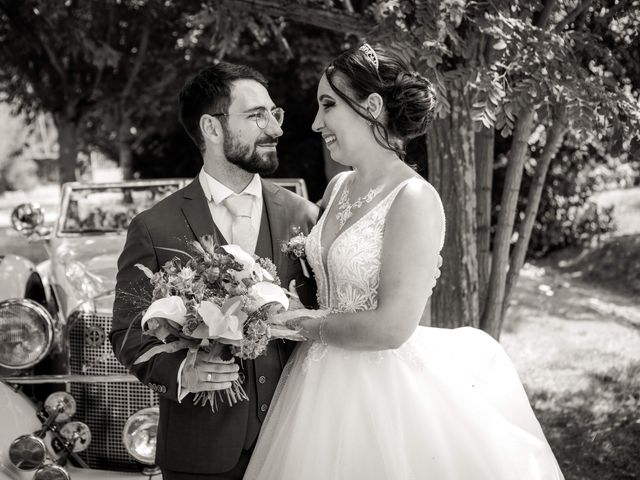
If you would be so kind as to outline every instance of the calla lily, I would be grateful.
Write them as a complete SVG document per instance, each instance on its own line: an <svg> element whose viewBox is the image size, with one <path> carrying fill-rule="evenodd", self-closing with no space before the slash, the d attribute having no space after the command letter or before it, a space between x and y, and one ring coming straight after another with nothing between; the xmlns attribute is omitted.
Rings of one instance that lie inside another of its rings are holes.
<svg viewBox="0 0 640 480"><path fill-rule="evenodd" d="M229 254L233 256L238 262L242 264L244 270L251 271L255 263L256 263L252 255L243 250L240 246L231 244L229 245L223 245L221 248L225 250Z"/></svg>
<svg viewBox="0 0 640 480"><path fill-rule="evenodd" d="M256 267L260 267L252 256L237 245L225 245L221 247L228 253L232 255L236 261L242 265L242 271L238 272L234 271L230 272L236 281L241 281L246 278L251 278Z"/></svg>
<svg viewBox="0 0 640 480"><path fill-rule="evenodd" d="M261 271L262 273L263 279L269 282L273 282L275 280L273 276L268 271L261 267Z"/></svg>
<svg viewBox="0 0 640 480"><path fill-rule="evenodd" d="M222 343L235 344L239 344L242 339L242 327L247 317L245 313L240 310L241 304L241 299L237 298L227 299L221 308L212 302L208 301L203 301L197 309L198 313L202 318L205 323L195 330L192 335L197 338L204 338L215 339Z"/></svg>
<svg viewBox="0 0 640 480"><path fill-rule="evenodd" d="M186 318L187 310L181 297L177 296L164 297L153 302L149 307L142 318L141 325L143 329L148 320L152 318L164 318L174 322L180 326L184 324Z"/></svg>
<svg viewBox="0 0 640 480"><path fill-rule="evenodd" d="M282 305L287 310L289 306L289 300L282 288L270 282L258 282L249 289L249 296L255 299L258 308L259 308L268 303L276 302Z"/></svg>

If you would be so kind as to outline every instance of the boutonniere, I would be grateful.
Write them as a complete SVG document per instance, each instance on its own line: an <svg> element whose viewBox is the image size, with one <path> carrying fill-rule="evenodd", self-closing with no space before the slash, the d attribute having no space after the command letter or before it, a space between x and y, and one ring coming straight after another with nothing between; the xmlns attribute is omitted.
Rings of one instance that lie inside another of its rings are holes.
<svg viewBox="0 0 640 480"><path fill-rule="evenodd" d="M289 240L281 242L281 251L285 254L299 259L303 271L304 277L311 278L306 263L306 258L305 245L307 236L302 232L300 227L295 226L291 228L293 235Z"/></svg>

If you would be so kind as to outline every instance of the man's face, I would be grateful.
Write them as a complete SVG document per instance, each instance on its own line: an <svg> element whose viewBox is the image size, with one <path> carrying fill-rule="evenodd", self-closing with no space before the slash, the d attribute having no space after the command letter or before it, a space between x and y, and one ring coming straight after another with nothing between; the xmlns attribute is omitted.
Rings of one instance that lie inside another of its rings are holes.
<svg viewBox="0 0 640 480"><path fill-rule="evenodd" d="M278 138L283 134L282 130L275 119L269 116L269 120L265 128L261 129L255 121L260 109L270 112L276 107L264 86L254 80L236 80L231 89L231 102L229 108L228 115L222 123L224 134L223 152L229 162L251 173L266 174L274 173L278 166L278 161L276 149Z"/></svg>

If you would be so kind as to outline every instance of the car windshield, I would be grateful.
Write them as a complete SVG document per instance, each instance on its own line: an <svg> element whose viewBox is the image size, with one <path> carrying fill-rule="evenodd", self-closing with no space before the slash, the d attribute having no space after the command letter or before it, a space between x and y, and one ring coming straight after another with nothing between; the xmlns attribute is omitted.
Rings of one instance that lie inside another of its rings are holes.
<svg viewBox="0 0 640 480"><path fill-rule="evenodd" d="M122 233L126 231L132 218L141 212L149 208L165 197L177 190L181 185L176 182L175 184L161 185L134 185L75 187L69 192L67 204L63 206L63 216L60 233L68 234L117 232Z"/></svg>

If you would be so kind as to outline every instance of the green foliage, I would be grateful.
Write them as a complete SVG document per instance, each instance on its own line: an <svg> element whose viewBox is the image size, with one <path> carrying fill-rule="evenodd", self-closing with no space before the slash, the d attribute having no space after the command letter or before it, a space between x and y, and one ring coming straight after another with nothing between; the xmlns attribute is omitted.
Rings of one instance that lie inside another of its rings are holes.
<svg viewBox="0 0 640 480"><path fill-rule="evenodd" d="M616 180L618 169L614 166L629 165L624 158L612 157L606 153L597 141L580 145L575 140L566 142L558 155L557 161L551 166L543 192L528 251L530 256L539 257L558 249L570 246L586 245L598 240L603 236L615 230L613 207L602 207L592 200L593 195ZM533 170L532 166L527 170L523 179L523 194L519 200L523 211L526 200L525 196L530 183L534 180L531 174Z"/></svg>
<svg viewBox="0 0 640 480"><path fill-rule="evenodd" d="M539 123L547 121L553 105L560 104L568 109L569 127L582 135L592 131L609 129L620 138L634 134L640 125L639 90L622 86L637 83L638 57L638 28L640 24L640 1L596 2L576 16L573 2L555 2L547 25L542 20L541 3L531 1L478 3L459 0L431 1L406 0L385 3L388 7L380 17L379 37L386 43L400 43L412 60L416 68L434 81L439 102L439 116L444 117L450 114L449 95L454 91L468 95L472 106L472 117L478 126L495 127L506 137L511 136L516 118L525 110L535 109Z"/></svg>
<svg viewBox="0 0 640 480"><path fill-rule="evenodd" d="M71 149L98 147L109 151L116 139L129 144L153 127L153 119L167 112L167 105L174 104L176 91L189 69L179 42L190 31L183 17L199 8L199 2L162 2L135 0L109 0L102 2L56 2L49 0L27 0L20 2L1 0L0 5L0 53L4 61L0 69L0 89L8 101L31 119L39 111L51 112L59 129L63 123L72 125L79 145L71 145Z"/></svg>
<svg viewBox="0 0 640 480"><path fill-rule="evenodd" d="M2 176L9 190L14 190L29 191L36 187L39 183L38 174L38 168L36 162L32 159L21 156L14 156L2 170Z"/></svg>

